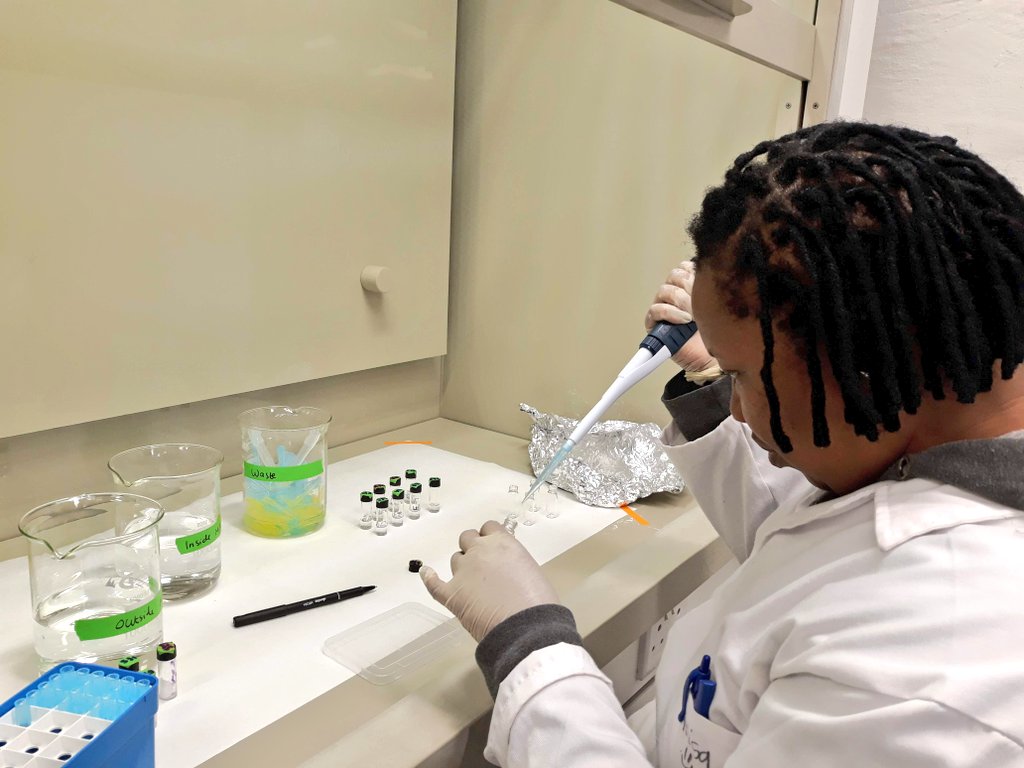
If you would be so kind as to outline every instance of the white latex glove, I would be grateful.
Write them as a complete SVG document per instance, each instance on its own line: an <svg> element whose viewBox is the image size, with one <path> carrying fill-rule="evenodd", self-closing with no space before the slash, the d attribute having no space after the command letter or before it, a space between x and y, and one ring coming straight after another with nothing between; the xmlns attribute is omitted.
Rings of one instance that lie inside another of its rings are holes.
<svg viewBox="0 0 1024 768"><path fill-rule="evenodd" d="M559 602L558 597L537 563L522 545L497 521L488 521L478 530L466 530L459 537L460 550L451 557L452 580L444 582L432 568L425 566L420 569L421 578L432 597L451 611L478 642L502 621L521 611L534 606Z"/></svg>
<svg viewBox="0 0 1024 768"><path fill-rule="evenodd" d="M663 321L675 324L683 324L693 320L691 296L695 273L693 262L688 260L680 263L679 267L673 269L655 295L654 302L645 315L645 326L648 331L656 324ZM688 340L672 358L687 374L687 379L700 382L720 377L721 372L716 359L709 354L698 331L695 335Z"/></svg>

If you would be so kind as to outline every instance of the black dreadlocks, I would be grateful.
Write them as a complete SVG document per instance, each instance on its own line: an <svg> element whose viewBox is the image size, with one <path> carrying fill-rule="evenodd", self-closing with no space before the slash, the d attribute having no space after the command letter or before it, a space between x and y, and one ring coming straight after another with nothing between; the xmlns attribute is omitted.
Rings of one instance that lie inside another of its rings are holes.
<svg viewBox="0 0 1024 768"><path fill-rule="evenodd" d="M763 142L737 158L721 186L710 190L690 227L699 264L712 267L736 317L757 313L765 347L761 377L769 403L772 437L784 453L793 449L784 431L772 371L774 344L773 318L805 352L810 380L814 445L830 444L820 350L824 349L841 390L845 418L859 434L876 441L880 425L889 432L900 429L900 412L915 413L925 391L942 400L948 386L960 402L969 403L991 387L994 362L1001 361L1001 377L1008 380L1024 355L1024 196L1005 178L950 137L937 137L904 128L860 123L828 123ZM757 292L753 307L749 298L750 280Z"/></svg>

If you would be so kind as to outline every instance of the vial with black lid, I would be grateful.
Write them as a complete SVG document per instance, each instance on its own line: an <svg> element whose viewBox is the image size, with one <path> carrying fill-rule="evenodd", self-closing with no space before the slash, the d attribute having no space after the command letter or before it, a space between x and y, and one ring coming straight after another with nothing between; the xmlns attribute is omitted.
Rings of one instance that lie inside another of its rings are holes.
<svg viewBox="0 0 1024 768"><path fill-rule="evenodd" d="M431 477L428 482L427 505L427 511L434 513L439 512L441 507L440 489L441 485L441 477Z"/></svg>
<svg viewBox="0 0 1024 768"><path fill-rule="evenodd" d="M405 499L404 490L400 488L395 488L392 493L392 500L390 520L391 525L398 527L403 526L405 515Z"/></svg>
<svg viewBox="0 0 1024 768"><path fill-rule="evenodd" d="M359 527L364 530L369 530L372 526L375 518L375 514L373 504L373 494L369 491L362 491L360 494L360 510Z"/></svg>
<svg viewBox="0 0 1024 768"><path fill-rule="evenodd" d="M389 503L387 497L381 497L376 499L376 516L373 529L374 534L380 536L386 535L389 527L388 512Z"/></svg>
<svg viewBox="0 0 1024 768"><path fill-rule="evenodd" d="M422 484L415 482L410 484L409 492L406 507L406 513L408 518L414 520L419 519L421 512L420 497L422 490Z"/></svg>
<svg viewBox="0 0 1024 768"><path fill-rule="evenodd" d="M156 655L157 659L158 695L161 700L170 700L177 696L176 644L172 642L164 642L157 646Z"/></svg>

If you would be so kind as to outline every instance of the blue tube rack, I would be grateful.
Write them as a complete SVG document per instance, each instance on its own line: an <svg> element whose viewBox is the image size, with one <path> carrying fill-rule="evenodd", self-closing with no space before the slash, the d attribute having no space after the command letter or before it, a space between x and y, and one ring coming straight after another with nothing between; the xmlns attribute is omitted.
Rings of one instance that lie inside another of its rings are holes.
<svg viewBox="0 0 1024 768"><path fill-rule="evenodd" d="M0 706L0 768L58 768L63 765L78 768L101 768L115 765L119 768L155 768L155 716L158 704L157 679L151 675L82 663L67 663L50 670Z"/></svg>

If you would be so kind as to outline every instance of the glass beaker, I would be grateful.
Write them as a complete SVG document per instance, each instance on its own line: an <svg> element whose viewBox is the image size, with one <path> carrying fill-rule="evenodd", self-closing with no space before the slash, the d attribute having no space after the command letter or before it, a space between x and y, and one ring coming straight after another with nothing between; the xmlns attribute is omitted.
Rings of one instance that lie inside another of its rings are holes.
<svg viewBox="0 0 1024 768"><path fill-rule="evenodd" d="M138 495L117 493L94 493L53 501L31 510L20 519L19 530L30 542L28 561L34 625L34 643L41 671L66 660L115 665L119 658L132 655L154 660L155 647L162 639L162 598L160 586L158 524L164 514L158 502Z"/></svg>
<svg viewBox="0 0 1024 768"><path fill-rule="evenodd" d="M241 414L240 421L244 462L244 483L245 511L243 517L243 527L253 534L275 538L297 537L318 530L324 524L326 500L326 433L332 417L327 411L313 407L270 406L252 409Z"/></svg>
<svg viewBox="0 0 1024 768"><path fill-rule="evenodd" d="M159 526L161 583L165 600L171 600L199 595L215 587L221 568L220 474L224 456L216 449L198 444L170 443L136 447L117 454L107 462L115 482L133 492L158 501L164 510L164 516Z"/></svg>

